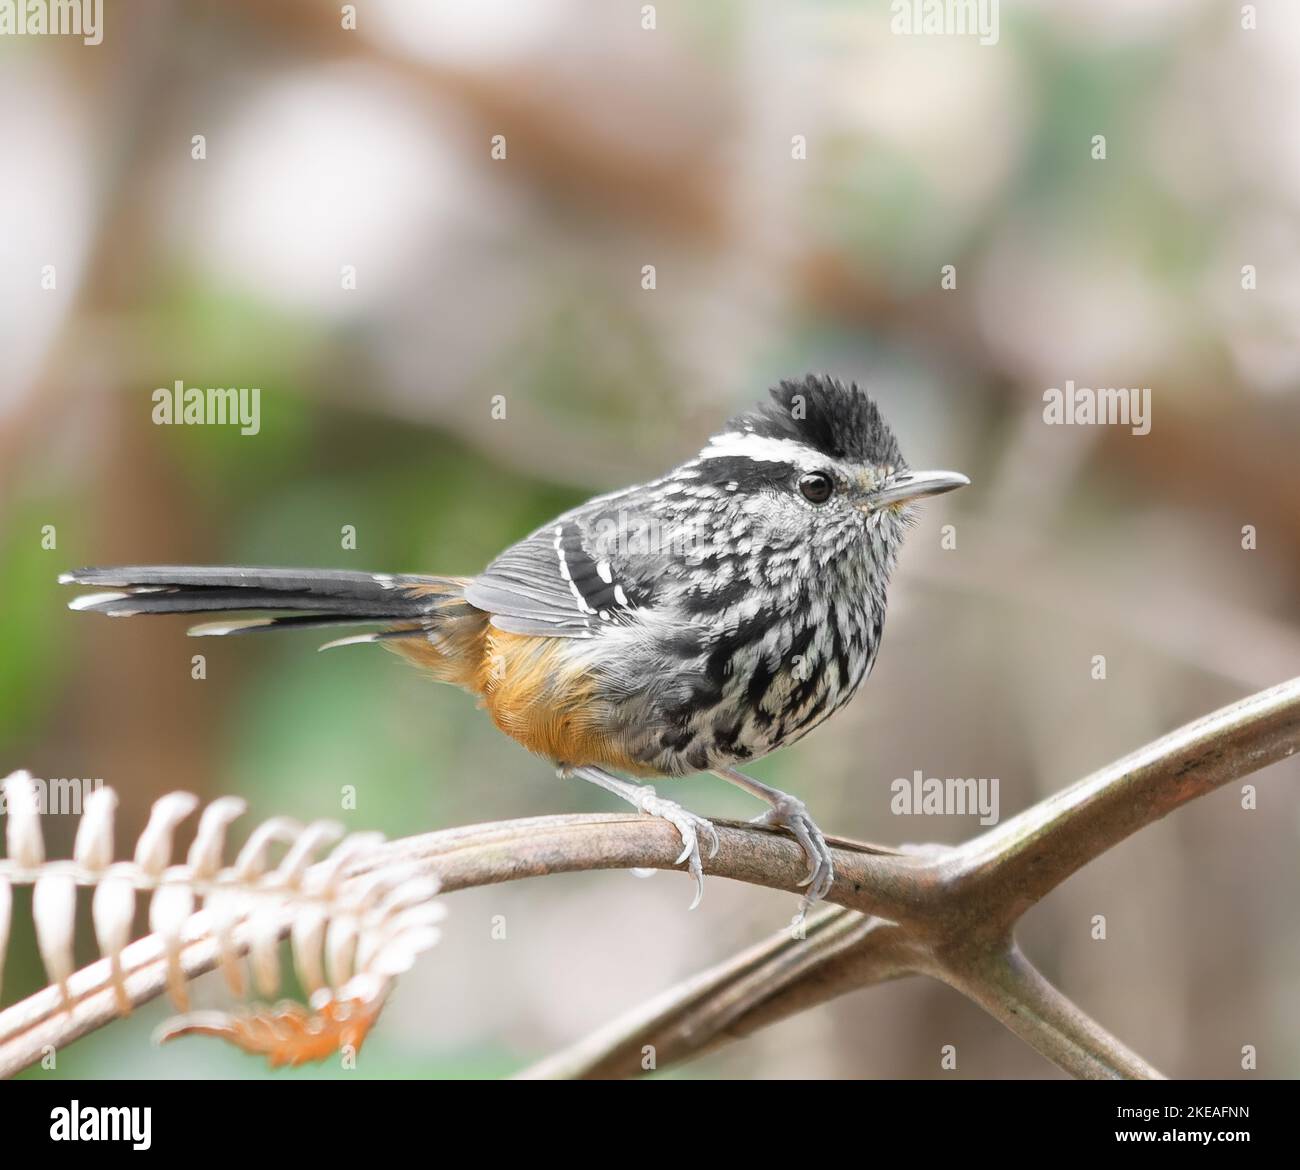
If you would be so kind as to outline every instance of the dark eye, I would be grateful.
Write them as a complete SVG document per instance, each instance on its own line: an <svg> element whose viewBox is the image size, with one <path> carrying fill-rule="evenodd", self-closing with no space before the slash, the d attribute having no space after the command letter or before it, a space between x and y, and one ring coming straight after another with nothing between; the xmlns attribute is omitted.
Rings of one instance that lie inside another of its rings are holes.
<svg viewBox="0 0 1300 1170"><path fill-rule="evenodd" d="M809 472L801 477L798 482L800 493L811 503L820 504L829 499L833 491L833 482L830 476L823 472Z"/></svg>

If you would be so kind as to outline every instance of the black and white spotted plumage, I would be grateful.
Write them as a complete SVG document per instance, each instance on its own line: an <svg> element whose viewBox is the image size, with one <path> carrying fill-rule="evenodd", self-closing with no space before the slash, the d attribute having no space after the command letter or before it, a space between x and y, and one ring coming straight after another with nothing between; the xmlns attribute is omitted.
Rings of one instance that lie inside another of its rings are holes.
<svg viewBox="0 0 1300 1170"><path fill-rule="evenodd" d="M696 457L655 481L590 501L553 521L502 554L465 589L468 602L489 612L498 629L574 640L571 653L593 677L602 721L646 770L672 776L752 760L801 737L844 704L868 674L880 644L888 579L905 526L896 510L863 511L859 500L890 475L907 470L893 435L866 394L826 378L777 386L768 405L737 417ZM798 478L811 470L832 474L837 490L833 502L817 506L799 496Z"/></svg>

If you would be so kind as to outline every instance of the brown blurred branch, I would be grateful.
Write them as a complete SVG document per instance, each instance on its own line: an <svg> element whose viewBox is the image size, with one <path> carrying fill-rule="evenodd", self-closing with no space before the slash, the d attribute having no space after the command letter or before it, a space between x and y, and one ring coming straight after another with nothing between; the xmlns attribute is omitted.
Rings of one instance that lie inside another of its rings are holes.
<svg viewBox="0 0 1300 1170"><path fill-rule="evenodd" d="M801 940L785 932L684 984L526 1074L534 1076L623 1076L641 1073L644 1050L653 1049L657 1064L686 1059L818 1003L903 974L922 973L947 982L977 1003L1059 1067L1081 1077L1157 1077L1158 1073L1078 1009L1034 969L1015 946L1011 928L1026 910L1091 859L1184 803L1294 753L1300 745L1300 683L1299 677L1223 708L1146 746L964 845L899 853L831 838L837 871L829 908L814 917ZM392 867L437 875L446 891L554 873L632 867L673 868L680 843L667 823L629 814L543 817L443 831L381 845L349 867L352 878ZM62 1045L114 1018L115 1012L103 963L80 970L69 982L72 1007L65 1011L55 989L46 989L0 1014L0 1075L9 1075L40 1058L43 1045ZM750 825L719 822L720 850L705 866L711 874L796 893L805 866L799 846L779 833ZM139 1005L164 988L162 950L151 935L122 954L130 999ZM212 967L216 954L210 940L195 938L183 950L183 964L191 978Z"/></svg>
<svg viewBox="0 0 1300 1170"><path fill-rule="evenodd" d="M526 1079L617 1077L643 1071L643 1051L652 1048L658 1068L666 1066L752 1034L768 1024L857 989L913 973L913 961L901 926L842 907L828 907L810 918L802 941L785 931L652 1000L561 1053L543 1061L521 1074Z"/></svg>
<svg viewBox="0 0 1300 1170"><path fill-rule="evenodd" d="M1185 726L1110 765L961 847L931 849L927 865L902 865L904 904L894 909L892 927L850 909L829 909L811 925L806 944L782 935L691 980L526 1074L534 1076L629 1076L642 1072L642 1050L653 1047L661 1064L691 1057L814 1005L886 979L916 971L944 980L977 1002L1047 1058L1078 1077L1160 1075L1085 1016L1031 967L1010 936L1015 922L1030 907L1086 863L1175 808L1222 785L1294 754L1300 746L1300 677L1251 696ZM853 905L838 881L829 899L847 908ZM750 975L765 963L772 978L755 981Z"/></svg>

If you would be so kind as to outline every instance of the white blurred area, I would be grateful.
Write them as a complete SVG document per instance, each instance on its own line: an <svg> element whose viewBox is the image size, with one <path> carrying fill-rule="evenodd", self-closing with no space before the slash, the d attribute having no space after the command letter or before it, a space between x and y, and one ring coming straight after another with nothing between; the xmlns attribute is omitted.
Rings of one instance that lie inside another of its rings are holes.
<svg viewBox="0 0 1300 1170"><path fill-rule="evenodd" d="M0 158L6 160L0 193L0 418L20 405L40 372L49 347L78 292L90 236L96 226L92 139L82 105L61 81L60 72L29 59L11 59L0 70L0 100L8 110L40 109L40 118L14 116L0 119ZM53 266L54 289L42 288L48 266Z"/></svg>
<svg viewBox="0 0 1300 1170"><path fill-rule="evenodd" d="M538 4L525 0L488 0L473 4L413 4L399 0L379 0L365 9L365 33L388 49L421 60L472 68L497 67L536 60L560 45L602 41L627 22L618 20L615 6L586 6L577 0L544 0ZM577 39L571 34L580 25L590 30Z"/></svg>
<svg viewBox="0 0 1300 1170"><path fill-rule="evenodd" d="M456 235L486 218L500 216L502 200L457 151L445 117L440 124L405 101L406 93L375 67L354 65L299 72L250 87L244 104L209 132L212 153L203 164L193 166L174 203L171 230L177 250L192 248L212 280L239 285L294 312L318 314L332 320L368 316L402 293L418 270L438 266ZM356 268L354 287L343 289L343 266ZM196 221L211 226L196 234Z"/></svg>

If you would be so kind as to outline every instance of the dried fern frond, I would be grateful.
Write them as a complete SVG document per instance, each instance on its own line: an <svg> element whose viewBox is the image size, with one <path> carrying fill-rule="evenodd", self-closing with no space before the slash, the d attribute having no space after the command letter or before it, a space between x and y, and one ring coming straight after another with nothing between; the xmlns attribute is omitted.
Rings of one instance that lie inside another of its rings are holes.
<svg viewBox="0 0 1300 1170"><path fill-rule="evenodd" d="M300 1004L287 1001L276 1006L230 1012L198 1012L168 1020L155 1035L160 1044L185 1035L203 1035L219 1037L247 1052L264 1055L271 1067L292 1066L324 1059L336 1052L358 1050L383 1004L382 997L361 995L345 998L325 990L313 996L310 1010Z"/></svg>
<svg viewBox="0 0 1300 1170"><path fill-rule="evenodd" d="M344 836L342 826L324 821L304 826L282 817L258 825L230 865L223 862L228 827L246 810L243 800L224 796L205 807L184 863L173 863L175 831L200 803L191 793L171 793L156 801L130 861L114 861L113 835L117 796L105 787L88 796L69 861L46 859L35 783L27 772L16 772L0 783L6 805L6 857L0 857L0 978L12 919L12 886L30 884L37 946L48 977L66 1011L73 1007L74 939L78 888L91 888L94 933L120 1015L131 1011L125 963L138 898L147 899L149 928L165 956L168 992L180 1011L189 1009L188 978L182 959L185 948L203 940L216 941L220 969L235 996L245 994L245 954L257 994L267 1000L281 986L280 941L288 935L294 970L312 1006L251 1004L232 1014L207 1012L169 1022L159 1033L163 1040L190 1034L218 1035L279 1065L322 1059L341 1048L357 1050L384 1003L395 979L438 939L443 907L434 901L437 881L397 865L348 878L348 865L383 841L382 834L366 832ZM272 865L272 850L284 848L278 864ZM315 855L332 844L334 848L319 862Z"/></svg>

